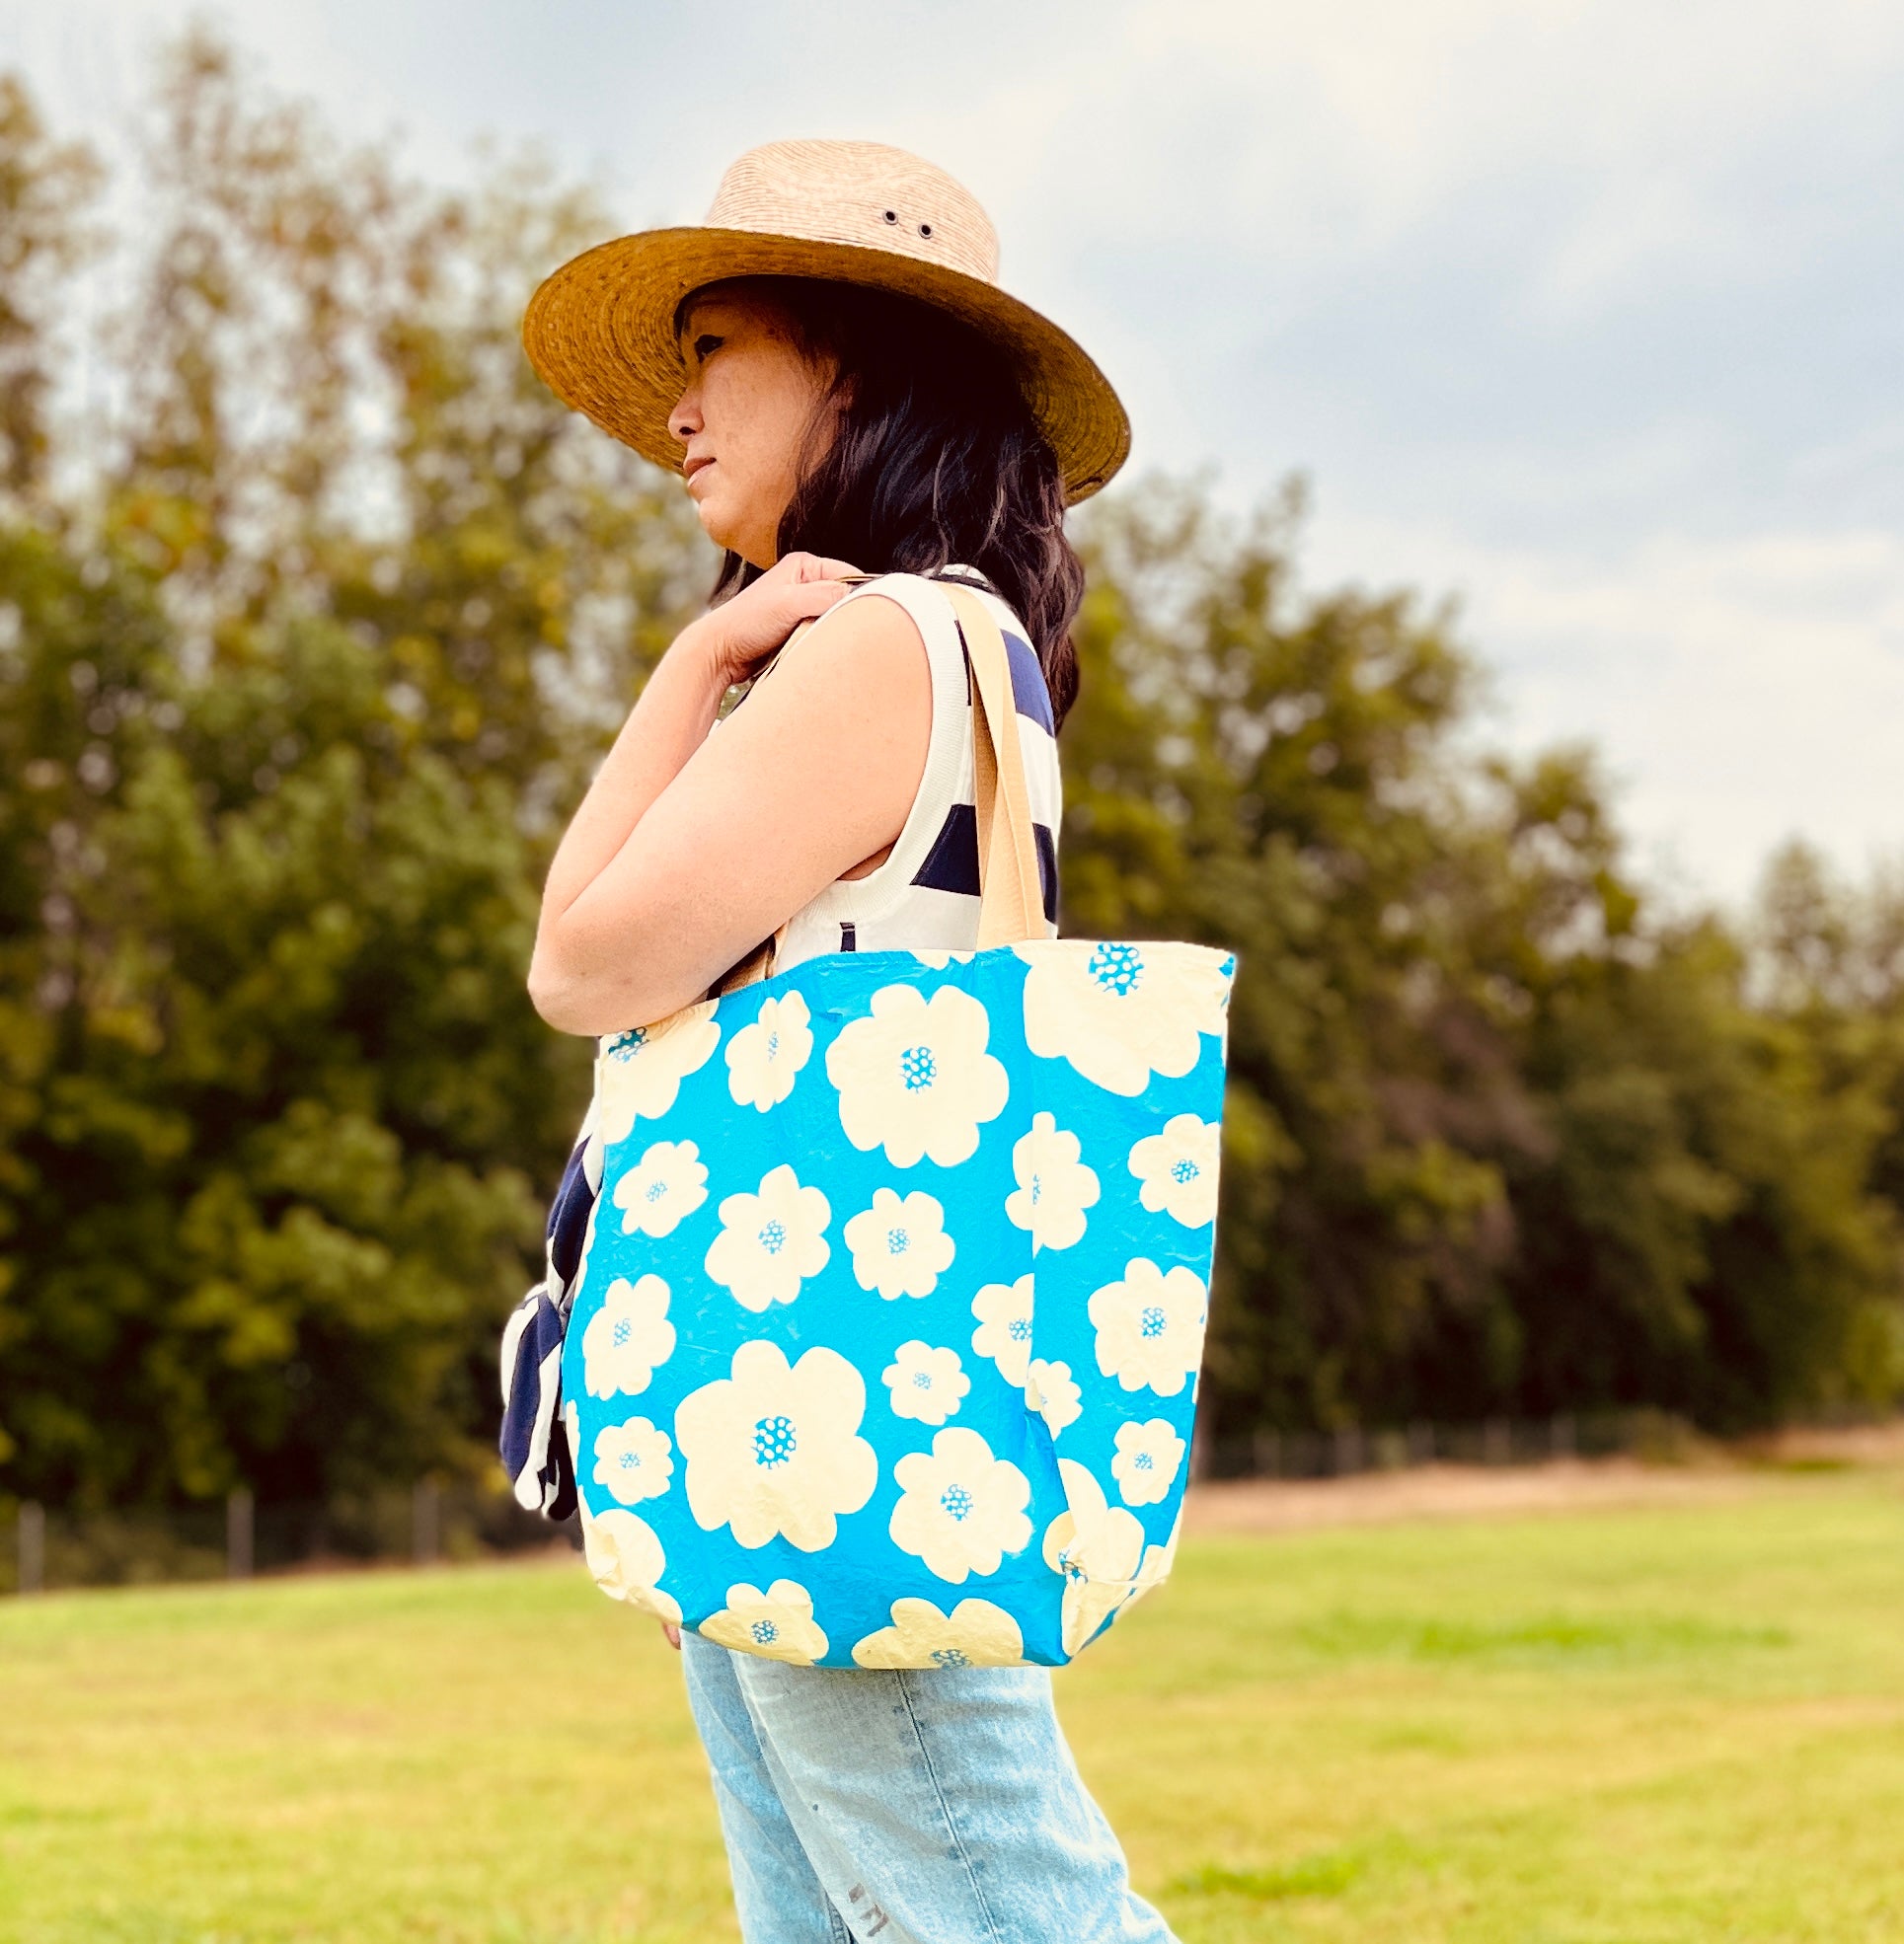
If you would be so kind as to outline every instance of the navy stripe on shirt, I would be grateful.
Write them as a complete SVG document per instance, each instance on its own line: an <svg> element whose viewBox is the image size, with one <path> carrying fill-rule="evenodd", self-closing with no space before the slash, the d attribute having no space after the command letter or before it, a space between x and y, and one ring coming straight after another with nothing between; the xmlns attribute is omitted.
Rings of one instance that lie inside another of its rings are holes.
<svg viewBox="0 0 1904 1944"><path fill-rule="evenodd" d="M976 813L972 804L956 803L951 805L929 852L911 882L915 886L977 897L980 891ZM1040 823L1033 823L1033 838L1038 857L1042 905L1046 920L1055 923L1058 891L1055 845L1050 829Z"/></svg>

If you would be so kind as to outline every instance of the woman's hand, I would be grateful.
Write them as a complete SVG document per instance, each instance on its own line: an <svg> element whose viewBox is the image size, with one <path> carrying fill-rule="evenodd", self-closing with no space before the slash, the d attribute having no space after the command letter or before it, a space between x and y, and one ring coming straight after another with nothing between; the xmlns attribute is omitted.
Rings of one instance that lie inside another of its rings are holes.
<svg viewBox="0 0 1904 1944"><path fill-rule="evenodd" d="M692 623L679 639L707 658L723 689L750 678L762 660L779 649L800 623L819 617L852 590L843 576L857 572L848 562L796 552L779 561L744 591Z"/></svg>
<svg viewBox="0 0 1904 1944"><path fill-rule="evenodd" d="M681 1631L678 1624L664 1620L659 1622L663 1635L670 1647L679 1652L681 1648Z"/></svg>

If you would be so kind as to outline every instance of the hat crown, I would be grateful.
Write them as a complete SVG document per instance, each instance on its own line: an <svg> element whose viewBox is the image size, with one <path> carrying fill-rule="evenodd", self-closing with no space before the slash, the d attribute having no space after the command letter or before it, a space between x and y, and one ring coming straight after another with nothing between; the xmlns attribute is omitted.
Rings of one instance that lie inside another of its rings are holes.
<svg viewBox="0 0 1904 1944"><path fill-rule="evenodd" d="M879 144L839 140L798 140L765 144L742 155L724 174L706 219L708 226L880 250L936 264L996 284L1000 253L996 233L979 202L951 175L909 152Z"/></svg>

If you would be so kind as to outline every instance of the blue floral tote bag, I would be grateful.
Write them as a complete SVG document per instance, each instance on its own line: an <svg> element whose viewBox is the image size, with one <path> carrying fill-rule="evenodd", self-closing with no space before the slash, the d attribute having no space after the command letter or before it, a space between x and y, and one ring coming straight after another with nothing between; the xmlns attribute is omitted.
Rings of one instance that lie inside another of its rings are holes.
<svg viewBox="0 0 1904 1944"><path fill-rule="evenodd" d="M1231 954L1203 945L1047 938L1003 640L980 601L951 588L974 676L982 900L976 951L843 953L817 958L601 1044L589 1128L600 1178L567 1269L538 1296L550 1315L516 1330L515 1367L534 1362L544 1480L551 1436L568 1447L590 1571L608 1594L735 1649L806 1665L885 1668L1066 1662L1171 1569L1182 1502L1213 1254Z"/></svg>

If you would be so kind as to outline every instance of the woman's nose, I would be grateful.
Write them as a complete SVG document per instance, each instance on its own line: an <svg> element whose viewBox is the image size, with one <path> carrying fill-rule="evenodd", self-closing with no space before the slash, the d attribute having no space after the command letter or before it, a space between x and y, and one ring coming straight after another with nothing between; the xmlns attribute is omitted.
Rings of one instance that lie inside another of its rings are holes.
<svg viewBox="0 0 1904 1944"><path fill-rule="evenodd" d="M703 425L697 386L689 386L668 414L668 428L671 435L684 446Z"/></svg>

